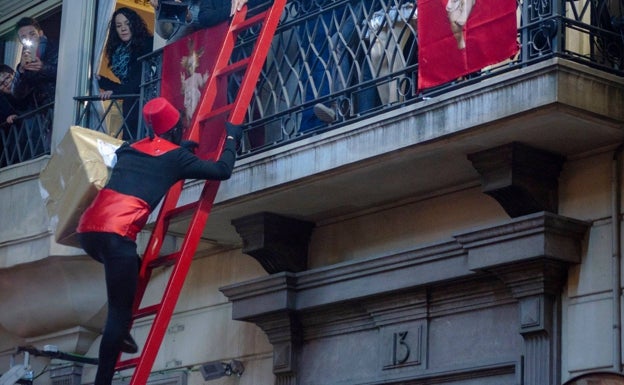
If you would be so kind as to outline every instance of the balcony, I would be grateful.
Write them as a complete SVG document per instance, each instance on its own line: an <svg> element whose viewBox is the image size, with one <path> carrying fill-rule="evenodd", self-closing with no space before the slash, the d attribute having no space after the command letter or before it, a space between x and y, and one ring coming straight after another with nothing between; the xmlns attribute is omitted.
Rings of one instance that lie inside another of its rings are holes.
<svg viewBox="0 0 624 385"><path fill-rule="evenodd" d="M417 50L414 12L397 15L395 2L375 1L363 10L351 1L332 2L330 7L313 7L304 1L293 1L288 4L251 103L239 160L233 178L222 186L206 235L209 245L239 244L240 238L230 223L234 219L264 210L316 222L404 199L414 199L478 182L478 174L465 155L480 150L516 141L568 157L617 143L622 139L621 125L624 118L622 106L624 55L622 15L609 13L607 1L572 1L545 3L523 2L518 9L520 54L509 60L432 89L417 89ZM46 140L51 122L49 108L45 114L33 112L2 132L2 166L9 165L50 153ZM98 96L78 97L76 124L110 133L112 114L121 110L117 99L104 111L96 111ZM162 49L145 58L140 104L157 95L160 89ZM384 43L387 48L373 61L369 47L382 43L362 22L377 15L381 15L379 21L396 29ZM336 121L304 124L318 102L335 109ZM342 55L328 54L347 41L337 27L353 21L357 38ZM357 98L369 89L376 93L374 106L358 111ZM252 33L239 39L236 55L244 58L255 38ZM201 184L189 182L183 199L192 200ZM142 124L129 140L145 137L146 131ZM237 89L237 76L231 76L230 89ZM183 234L184 223L171 229ZM346 69L339 65L346 61L353 64ZM366 68L375 76L365 79ZM340 69L331 78L331 67ZM392 40L407 35L406 41ZM120 120L117 131L126 123Z"/></svg>
<svg viewBox="0 0 624 385"><path fill-rule="evenodd" d="M409 21L415 13L397 14L395 2L376 2L359 13L358 2L342 1L323 7L313 7L304 1L291 1L288 5L248 111L245 135L236 169L231 180L223 184L205 234L208 249L240 244L240 237L230 224L234 219L260 212L272 212L317 223L399 201L419 199L479 183L479 175L467 157L471 153L513 142L518 142L568 157L618 143L622 140L624 52L621 15L610 15L607 2L581 1L522 3L518 9L520 53L516 57L433 89L419 90L417 83L418 64L415 23ZM142 101L157 96L160 88L162 51L158 51L146 59ZM361 20L368 20L382 9L380 22L395 27L395 33L382 42L377 34L373 36ZM317 102L335 108L336 121L305 124ZM349 38L336 33L351 17L358 39L340 56L335 49ZM372 107L358 110L358 97L372 89L377 99ZM238 40L237 57L244 57L256 36L245 36ZM201 184L189 182L182 200L191 202L199 191ZM387 48L374 61L369 47L381 43ZM81 101L82 117L88 116L90 98L76 98ZM183 234L186 223L171 226L174 233ZM237 89L236 76L232 76L229 87ZM340 69L343 61L351 62L351 67ZM81 124L92 127L99 125L80 120ZM374 76L365 78L367 67Z"/></svg>
<svg viewBox="0 0 624 385"><path fill-rule="evenodd" d="M418 16L415 9L404 14L391 13L398 8L394 1L371 1L363 10L356 6L358 2L340 1L325 7L319 7L308 2L292 1L288 5L249 110L245 141L241 150L241 158L246 158L265 152L348 125L361 125L362 120L398 109L427 110L432 99L488 82L510 72L527 71L534 63L577 63L622 77L624 64L624 44L622 36L622 16L610 12L608 1L565 1L563 5L522 3L518 9L520 54L510 60L433 89L419 90L416 77L418 69L415 21L405 22ZM140 95L121 95L103 111L95 111L97 96L76 98L79 102L76 123L113 134L104 122L120 112L123 99ZM18 128L11 134L5 134L2 158L8 165L21 162L48 152L31 150L39 144L24 140L32 130ZM141 104L157 95L160 91L162 50L146 58ZM315 118L313 125L304 122L312 113L312 106L322 103L334 109L337 119L328 125ZM347 51L338 56L334 51L347 44L346 37L338 34L339 27L350 23L355 26L356 42L351 41ZM376 18L382 27L392 25L396 32L384 41L363 21ZM374 91L374 106L358 111L357 98L370 90ZM236 57L245 57L256 36L241 37ZM145 127L141 126L128 140L136 140L146 135ZM371 46L385 45L383 52L374 55ZM50 116L39 122L35 122L36 126L50 124ZM237 77L232 76L230 88L237 89ZM622 7L612 6L617 14ZM352 63L347 68L340 63ZM121 120L119 128L127 124ZM37 131L50 129L36 127ZM5 148L13 154L4 154ZM314 76L315 71L323 75ZM97 116L87 115L95 112Z"/></svg>

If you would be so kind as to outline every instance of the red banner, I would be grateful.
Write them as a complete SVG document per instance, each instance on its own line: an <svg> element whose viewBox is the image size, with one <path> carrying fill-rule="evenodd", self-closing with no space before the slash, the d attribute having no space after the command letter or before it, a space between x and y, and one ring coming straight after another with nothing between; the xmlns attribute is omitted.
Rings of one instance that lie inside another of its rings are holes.
<svg viewBox="0 0 624 385"><path fill-rule="evenodd" d="M419 80L419 89L424 89L439 85L477 71L489 65L501 62L514 56L518 52L516 9L516 0L418 0Z"/></svg>
<svg viewBox="0 0 624 385"><path fill-rule="evenodd" d="M203 94L205 86L214 68L215 62L227 31L228 21L216 26L199 30L173 43L166 45L163 52L162 71L161 95L169 100L181 113L185 129L189 127L197 112L197 108ZM223 78L223 83L219 85L214 107L225 105L227 101L227 80ZM199 140L201 153L209 152L215 143L210 143L210 133L203 134L203 130Z"/></svg>

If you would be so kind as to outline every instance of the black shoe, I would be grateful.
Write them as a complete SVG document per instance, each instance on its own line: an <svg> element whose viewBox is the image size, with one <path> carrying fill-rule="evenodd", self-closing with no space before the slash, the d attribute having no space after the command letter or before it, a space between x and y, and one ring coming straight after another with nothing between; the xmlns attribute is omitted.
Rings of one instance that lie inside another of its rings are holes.
<svg viewBox="0 0 624 385"><path fill-rule="evenodd" d="M138 347L132 336L128 334L123 338L121 346L121 352L133 354L138 352Z"/></svg>

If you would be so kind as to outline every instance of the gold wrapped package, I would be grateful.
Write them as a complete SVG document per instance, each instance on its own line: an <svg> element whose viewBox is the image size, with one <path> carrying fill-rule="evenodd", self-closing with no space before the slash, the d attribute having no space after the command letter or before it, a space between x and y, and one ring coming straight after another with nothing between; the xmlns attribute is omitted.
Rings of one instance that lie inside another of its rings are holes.
<svg viewBox="0 0 624 385"><path fill-rule="evenodd" d="M90 204L99 190L106 184L109 176L115 149L121 145L122 140L117 139L103 133L77 126L72 126L56 149L45 169L41 172L40 179L43 188L42 193L46 201L46 205L52 228L55 228L55 239L57 243L69 246L80 247L76 234L76 228L81 215Z"/></svg>

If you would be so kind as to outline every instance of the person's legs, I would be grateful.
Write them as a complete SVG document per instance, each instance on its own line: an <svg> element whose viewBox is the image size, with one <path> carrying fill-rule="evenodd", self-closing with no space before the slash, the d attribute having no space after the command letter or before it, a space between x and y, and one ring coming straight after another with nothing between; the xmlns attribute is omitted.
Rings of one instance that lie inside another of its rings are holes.
<svg viewBox="0 0 624 385"><path fill-rule="evenodd" d="M127 337L131 322L133 305L137 284L139 266L137 262L136 244L131 240L111 233L85 233L80 236L81 244L87 253L95 259L104 263L108 302L108 314L99 350L99 363L94 385L111 385L117 359L120 353L123 341Z"/></svg>

